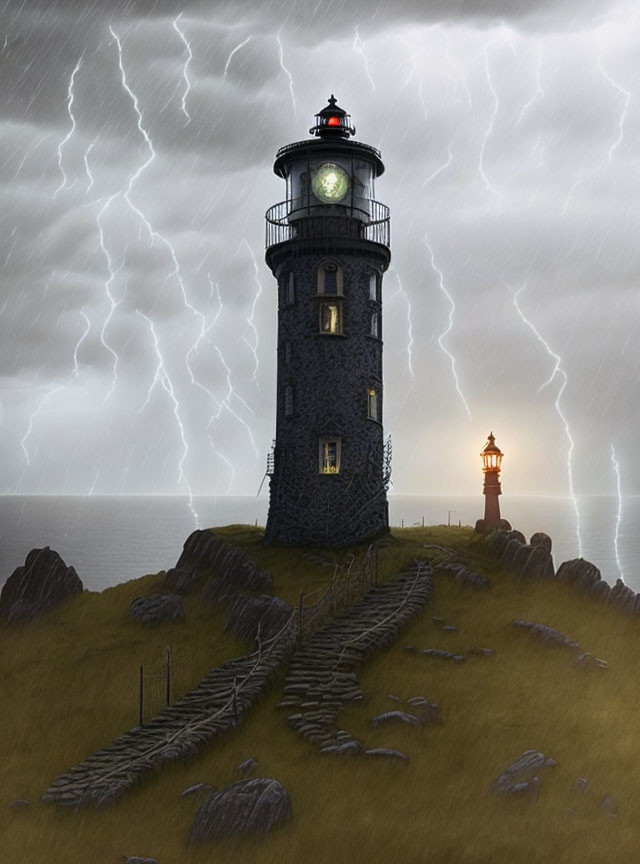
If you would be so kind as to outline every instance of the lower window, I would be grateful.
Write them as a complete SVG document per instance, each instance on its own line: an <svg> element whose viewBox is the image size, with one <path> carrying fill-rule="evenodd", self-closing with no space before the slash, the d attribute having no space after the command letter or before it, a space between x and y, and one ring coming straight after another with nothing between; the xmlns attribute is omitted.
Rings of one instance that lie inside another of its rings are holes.
<svg viewBox="0 0 640 864"><path fill-rule="evenodd" d="M336 474L340 472L341 449L341 439L320 439L319 446L319 473L324 474Z"/></svg>

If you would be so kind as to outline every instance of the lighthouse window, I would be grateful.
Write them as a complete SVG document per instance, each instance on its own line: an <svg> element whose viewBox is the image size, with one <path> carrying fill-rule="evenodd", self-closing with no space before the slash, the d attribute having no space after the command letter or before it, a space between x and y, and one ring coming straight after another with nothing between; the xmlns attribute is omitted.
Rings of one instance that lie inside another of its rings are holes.
<svg viewBox="0 0 640 864"><path fill-rule="evenodd" d="M342 334L342 308L340 303L336 302L321 302L319 309L319 317L320 315L319 325L320 333L331 334Z"/></svg>
<svg viewBox="0 0 640 864"><path fill-rule="evenodd" d="M378 421L379 420L378 405L378 394L376 388L368 388L367 393L367 418Z"/></svg>
<svg viewBox="0 0 640 864"><path fill-rule="evenodd" d="M371 314L371 330L370 335L376 338L380 338L380 317L377 311Z"/></svg>
<svg viewBox="0 0 640 864"><path fill-rule="evenodd" d="M324 474L337 474L340 470L341 444L340 439L321 439L319 443L319 473Z"/></svg>
<svg viewBox="0 0 640 864"><path fill-rule="evenodd" d="M295 303L295 274L291 270L287 276L286 287L285 300L286 304L291 304Z"/></svg>
<svg viewBox="0 0 640 864"><path fill-rule="evenodd" d="M371 274L369 281L369 298L371 301L380 302L379 282L379 278L377 274Z"/></svg>
<svg viewBox="0 0 640 864"><path fill-rule="evenodd" d="M343 295L343 272L341 267L334 261L325 261L320 264L317 273L317 293L328 295Z"/></svg>
<svg viewBox="0 0 640 864"><path fill-rule="evenodd" d="M292 416L294 412L294 393L292 385L286 384L284 390L284 412L285 416Z"/></svg>

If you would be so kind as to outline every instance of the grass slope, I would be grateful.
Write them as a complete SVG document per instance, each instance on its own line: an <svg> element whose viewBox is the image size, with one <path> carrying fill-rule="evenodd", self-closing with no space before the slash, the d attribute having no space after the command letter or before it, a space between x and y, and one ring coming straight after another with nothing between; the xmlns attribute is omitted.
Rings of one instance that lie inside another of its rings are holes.
<svg viewBox="0 0 640 864"><path fill-rule="evenodd" d="M640 690L637 677L640 631L637 621L560 583L521 583L501 572L484 554L482 540L468 528L417 528L394 531L399 543L380 551L380 578L397 571L429 542L455 544L470 564L490 576L491 588L483 592L460 588L446 575L437 576L435 598L388 652L380 654L360 673L366 704L347 708L339 722L370 746L395 746L410 755L410 764L324 757L288 729L279 681L238 732L214 742L196 761L171 766L143 783L117 805L101 811L65 812L38 800L52 778L137 723L137 666L160 667L168 643L175 657L174 698L178 698L215 665L246 650L223 633L224 613L198 608L197 597L185 597L187 622L150 631L128 623L126 613L132 597L160 588L162 573L96 593L84 592L39 623L0 632L0 861L4 864L61 864L68 861L119 862L123 854L156 857L161 864L198 864L206 862L419 862L469 864L496 862L632 862L640 855L636 810L640 797ZM260 761L259 775L280 779L291 795L295 819L266 839L190 849L185 840L199 800L179 798L181 790L203 780L220 787L234 781L233 766L251 755ZM231 525L218 531L274 572L276 592L294 604L302 587L307 593L327 585L333 568L312 566L299 550L263 549L260 530ZM488 792L490 784L512 760L531 747L557 759L557 767L544 770L538 801L500 799ZM395 708L387 693L404 698L420 694L441 705L442 724L428 728L371 728L372 714ZM576 669L572 652L537 644L528 634L508 628L512 618L526 618L554 626L609 663L608 671ZM462 665L402 652L407 643L464 652L476 645L496 649L493 658L471 657ZM607 793L619 802L618 819L609 818L598 806ZM573 792L574 779L583 776L590 782L584 796ZM8 803L19 797L33 802L27 809L9 809ZM436 615L459 628L445 633L432 619ZM323 551L328 558L341 560L346 552Z"/></svg>

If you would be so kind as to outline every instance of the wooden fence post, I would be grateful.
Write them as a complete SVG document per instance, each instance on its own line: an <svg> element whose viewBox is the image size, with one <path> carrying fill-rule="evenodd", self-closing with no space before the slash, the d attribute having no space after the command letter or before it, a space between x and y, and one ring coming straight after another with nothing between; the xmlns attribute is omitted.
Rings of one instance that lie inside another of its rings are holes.
<svg viewBox="0 0 640 864"><path fill-rule="evenodd" d="M139 724L141 728L144 724L144 670L143 665L140 665L139 670Z"/></svg>
<svg viewBox="0 0 640 864"><path fill-rule="evenodd" d="M166 651L166 704L168 707L171 703L171 685L172 663L172 658L170 646L167 646Z"/></svg>

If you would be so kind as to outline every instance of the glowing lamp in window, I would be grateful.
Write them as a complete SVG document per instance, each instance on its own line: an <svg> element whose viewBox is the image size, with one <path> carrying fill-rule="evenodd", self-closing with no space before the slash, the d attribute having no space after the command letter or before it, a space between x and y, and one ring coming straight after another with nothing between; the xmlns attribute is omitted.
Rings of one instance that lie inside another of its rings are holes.
<svg viewBox="0 0 640 864"><path fill-rule="evenodd" d="M320 318L319 325L320 333L327 334L338 334L342 333L342 314L341 304L337 302L332 303L328 302L324 302L320 304Z"/></svg>
<svg viewBox="0 0 640 864"><path fill-rule="evenodd" d="M375 420L379 420L378 411L378 397L377 390L371 386L367 391L367 415L369 419Z"/></svg>
<svg viewBox="0 0 640 864"><path fill-rule="evenodd" d="M338 474L340 470L341 444L340 439L321 439L319 443L319 472L322 474Z"/></svg>
<svg viewBox="0 0 640 864"><path fill-rule="evenodd" d="M334 127L342 125L341 124L340 119L336 116L331 116L328 118L327 125L330 126Z"/></svg>

